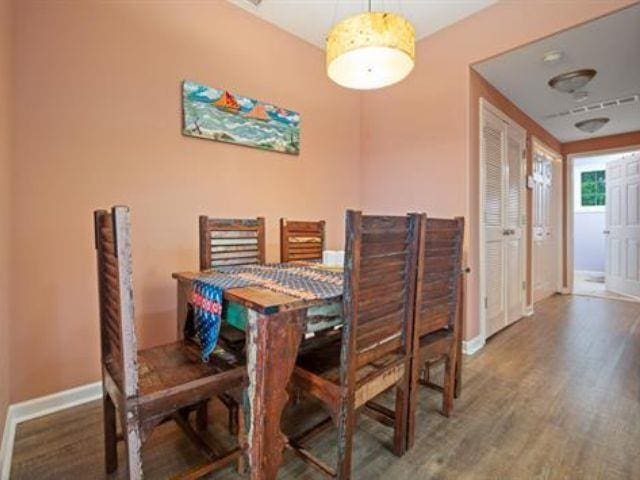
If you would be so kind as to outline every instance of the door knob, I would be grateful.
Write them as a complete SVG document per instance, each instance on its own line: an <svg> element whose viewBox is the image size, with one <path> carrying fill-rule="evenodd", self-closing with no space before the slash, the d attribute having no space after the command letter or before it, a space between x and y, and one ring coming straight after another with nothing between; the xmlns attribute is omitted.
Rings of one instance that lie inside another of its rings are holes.
<svg viewBox="0 0 640 480"><path fill-rule="evenodd" d="M610 230L604 230L602 233L606 235L610 234Z"/></svg>

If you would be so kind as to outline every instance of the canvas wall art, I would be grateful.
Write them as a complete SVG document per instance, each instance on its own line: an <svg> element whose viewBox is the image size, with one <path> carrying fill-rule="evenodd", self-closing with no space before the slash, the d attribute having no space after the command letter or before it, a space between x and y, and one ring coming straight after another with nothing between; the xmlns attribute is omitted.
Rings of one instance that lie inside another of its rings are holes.
<svg viewBox="0 0 640 480"><path fill-rule="evenodd" d="M185 135L276 151L291 154L298 154L300 150L300 115L295 112L247 97L235 94L225 90L213 88L191 81L183 81L183 131Z"/></svg>

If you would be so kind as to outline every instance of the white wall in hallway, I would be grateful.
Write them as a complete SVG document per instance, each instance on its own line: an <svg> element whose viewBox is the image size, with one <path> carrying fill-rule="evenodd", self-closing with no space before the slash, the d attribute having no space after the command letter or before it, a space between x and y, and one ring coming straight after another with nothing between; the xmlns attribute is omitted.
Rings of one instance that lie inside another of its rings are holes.
<svg viewBox="0 0 640 480"><path fill-rule="evenodd" d="M581 271L604 272L605 268L605 240L603 232L605 225L605 212L576 212L574 215L574 270Z"/></svg>

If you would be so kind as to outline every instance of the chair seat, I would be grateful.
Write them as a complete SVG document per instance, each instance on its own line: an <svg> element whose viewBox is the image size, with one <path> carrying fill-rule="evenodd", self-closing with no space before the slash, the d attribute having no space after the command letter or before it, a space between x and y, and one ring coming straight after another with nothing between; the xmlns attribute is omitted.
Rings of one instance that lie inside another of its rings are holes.
<svg viewBox="0 0 640 480"><path fill-rule="evenodd" d="M378 395L397 382L404 373L404 356L397 352L393 352L364 365L356 369L355 376L356 383L355 402L356 408ZM319 380L329 383L334 387L340 387L340 360L341 340L339 336L332 342L304 353L298 357L296 370L294 374L294 382L296 379L305 381L305 377L313 376Z"/></svg>
<svg viewBox="0 0 640 480"><path fill-rule="evenodd" d="M419 343L421 356L426 357L434 357L448 354L455 340L453 329L445 328L430 333L421 337ZM426 360L429 358L423 358Z"/></svg>
<svg viewBox="0 0 640 480"><path fill-rule="evenodd" d="M181 393L190 391L194 394L184 396L184 404L192 404L218 393L222 393L238 386L246 375L245 368L237 357L230 352L217 349L208 362L202 362L199 347L191 341L181 341L138 351L139 393L143 404L146 399L165 398L167 393L173 396L175 401L181 402Z"/></svg>

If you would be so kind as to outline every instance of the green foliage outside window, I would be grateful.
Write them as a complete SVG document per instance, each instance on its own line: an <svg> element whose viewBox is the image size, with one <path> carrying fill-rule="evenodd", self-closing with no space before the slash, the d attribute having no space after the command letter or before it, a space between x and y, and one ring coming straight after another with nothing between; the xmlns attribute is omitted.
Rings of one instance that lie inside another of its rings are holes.
<svg viewBox="0 0 640 480"><path fill-rule="evenodd" d="M606 201L605 173L604 169L599 171L581 172L581 203L583 207L598 206L604 206Z"/></svg>

